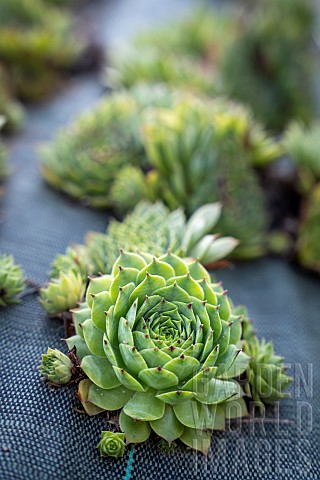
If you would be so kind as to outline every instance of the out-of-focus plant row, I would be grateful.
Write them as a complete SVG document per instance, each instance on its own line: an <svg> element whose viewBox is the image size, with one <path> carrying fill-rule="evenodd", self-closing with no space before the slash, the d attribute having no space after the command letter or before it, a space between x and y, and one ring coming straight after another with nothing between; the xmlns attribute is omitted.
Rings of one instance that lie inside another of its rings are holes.
<svg viewBox="0 0 320 480"><path fill-rule="evenodd" d="M87 64L84 59L87 55L90 41L88 36L80 32L77 20L72 12L66 8L75 2L64 0L0 0L0 114L5 115L7 119L5 129L8 131L13 130L21 125L23 118L23 111L19 101L35 101L42 100L57 89L65 77L73 71L86 66L90 67L96 61L95 57L91 59L91 64Z"/></svg>

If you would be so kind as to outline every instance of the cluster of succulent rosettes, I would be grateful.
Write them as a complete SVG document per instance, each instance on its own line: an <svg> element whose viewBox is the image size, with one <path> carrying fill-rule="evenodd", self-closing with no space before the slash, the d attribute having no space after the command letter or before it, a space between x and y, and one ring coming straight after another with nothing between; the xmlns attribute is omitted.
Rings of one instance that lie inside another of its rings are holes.
<svg viewBox="0 0 320 480"><path fill-rule="evenodd" d="M147 162L141 137L140 128L144 110L151 105L166 106L172 103L172 93L164 87L155 88L141 87L128 92L123 91L104 98L92 111L83 115L72 125L58 135L53 145L44 150L41 167L42 173L46 181L55 188L64 192L95 208L104 208L113 207L121 212L128 207L132 208L142 195L144 188L141 184L141 174L140 170L131 175L131 179L134 183L134 190L128 181L128 168L132 172L135 166L142 166ZM119 196L119 188L124 184L128 187ZM137 199L133 198L132 189L137 195Z"/></svg>
<svg viewBox="0 0 320 480"><path fill-rule="evenodd" d="M13 92L17 96L26 100L36 100L43 97L53 90L68 67L72 66L78 58L84 48L82 40L75 37L74 20L68 12L63 12L42 0L13 0L0 2L0 24L1 28L0 39L0 53L1 61L10 77Z"/></svg>
<svg viewBox="0 0 320 480"><path fill-rule="evenodd" d="M315 15L311 2L302 0L260 0L254 4L250 11L246 11L239 27L238 35L226 50L221 62L221 75L224 92L234 98L251 107L256 116L269 128L276 130L283 130L292 119L308 120L313 117L311 76L310 67L310 61L312 49L312 38ZM282 28L278 28L279 15L283 19ZM295 58L290 55L291 51L295 51ZM310 85L306 92L305 85Z"/></svg>
<svg viewBox="0 0 320 480"><path fill-rule="evenodd" d="M292 377L287 376L283 361L283 357L275 355L272 342L267 342L263 339L261 343L255 335L251 340L244 343L244 352L249 356L250 360L246 373L248 381L243 387L248 397L253 400L255 406L261 411L265 411L265 405L270 405L289 395L288 393L284 393L284 391L292 381Z"/></svg>
<svg viewBox="0 0 320 480"><path fill-rule="evenodd" d="M247 369L248 357L241 353L241 317L232 314L227 294L219 284L213 284L209 274L198 261L185 261L170 252L156 259L150 255L122 252L110 274L91 280L87 292L86 303L74 312L76 335L66 340L69 348L76 347L78 356L81 360L81 368L89 378L80 382L79 397L87 413L95 414L105 410L120 410L120 427L126 438L127 443L143 442L148 438L152 429L169 443L179 438L185 444L206 453L210 444L210 430L224 429L225 420L234 414L234 407L239 416L247 413L240 386L232 378L237 377Z"/></svg>
<svg viewBox="0 0 320 480"><path fill-rule="evenodd" d="M201 205L209 201L219 201L223 206L222 216L217 228L222 235L233 235L239 239L241 245L235 252L239 258L252 258L263 254L265 250L264 242L268 225L264 196L257 175L252 166L255 157L258 163L263 163L263 158L267 161L275 156L279 149L275 147L270 150L270 142L265 135L251 135L252 128L243 115L238 115L237 110L227 102L212 102L209 106L202 101L193 97L186 97L176 102L170 110L154 109L150 114L144 128L145 144L149 159L154 168L153 173L161 189L159 195L171 210L182 205L189 216ZM243 123L247 124L244 131ZM247 143L246 138L251 140Z"/></svg>
<svg viewBox="0 0 320 480"><path fill-rule="evenodd" d="M16 265L12 256L0 255L0 307L3 307L9 304L13 304L18 302L18 295L25 289L26 285L24 277L24 273L19 265Z"/></svg>
<svg viewBox="0 0 320 480"><path fill-rule="evenodd" d="M72 364L69 358L64 354L58 350L49 348L46 354L42 354L42 362L40 366L40 372L47 380L56 385L61 385L69 383L72 377Z"/></svg>

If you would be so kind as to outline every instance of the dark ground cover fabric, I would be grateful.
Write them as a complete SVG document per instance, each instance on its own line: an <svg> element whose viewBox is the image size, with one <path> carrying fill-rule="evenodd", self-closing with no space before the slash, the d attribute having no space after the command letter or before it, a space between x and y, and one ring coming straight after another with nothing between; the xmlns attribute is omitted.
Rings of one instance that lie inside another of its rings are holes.
<svg viewBox="0 0 320 480"><path fill-rule="evenodd" d="M216 273L235 302L246 304L259 336L274 340L276 351L284 355L294 381L290 389L291 397L280 402L279 423L276 410L270 409L267 422L248 423L244 421L215 434L208 458L179 447L172 455L165 455L151 442L128 449L126 456L118 461L100 459L96 447L102 430L107 425L102 417L90 418L74 411L79 406L72 388L53 389L41 382L38 367L41 355L48 348L65 348L60 339L64 336L63 325L57 320L48 319L39 304L35 295L27 297L21 304L0 311L0 480L35 480L164 479L230 479L239 477L243 479L320 479L319 445L320 411L319 339L320 335L320 279L295 270L281 260L265 259L258 262L242 264L233 269ZM9 144L14 171L7 185L7 193L1 211L0 236L0 251L13 254L32 280L44 283L50 263L58 252L63 252L69 242L80 242L88 229L104 231L107 223L106 213L91 211L49 189L41 180L37 166L37 144L51 139L57 128L68 122L100 97L101 89L93 76L74 81L54 100L29 111L27 128ZM97 19L100 31L106 24L105 38L116 38L123 26L122 37L135 28L147 25L156 16L157 8L162 19L185 11L192 3L185 1L136 1L135 20L130 21L133 3L119 0L115 2L99 2L87 14Z"/></svg>

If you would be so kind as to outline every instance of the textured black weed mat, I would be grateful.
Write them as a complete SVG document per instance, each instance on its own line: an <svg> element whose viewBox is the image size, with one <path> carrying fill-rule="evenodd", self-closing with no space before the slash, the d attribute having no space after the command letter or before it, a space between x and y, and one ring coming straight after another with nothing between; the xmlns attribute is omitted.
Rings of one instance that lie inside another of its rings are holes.
<svg viewBox="0 0 320 480"><path fill-rule="evenodd" d="M294 377L290 398L280 402L279 413L273 409L264 423L245 420L232 425L224 432L215 433L208 458L179 446L172 454L165 454L153 443L129 447L125 456L117 460L100 459L97 447L101 430L107 427L107 419L103 417L89 417L78 412L79 405L73 388L55 388L42 383L38 369L42 355L49 347L67 350L60 339L65 336L63 321L48 319L39 304L35 294L24 298L21 304L0 310L0 480L35 480L164 479L231 479L239 476L243 479L320 479L320 461L318 451L320 423L320 382L319 359L320 319L320 279L297 272L282 260L266 259L262 261L239 265L235 270L218 271L218 275L236 302L246 304L260 338L273 339L276 351L285 357L290 375ZM45 282L50 263L58 252L63 252L69 243L82 241L87 230L104 231L108 220L105 213L90 211L55 193L45 186L38 172L36 143L51 139L57 128L70 121L100 95L101 89L92 76L74 81L67 90L52 102L29 111L27 129L18 137L12 140L11 151L14 172L8 183L1 213L0 234L0 251L14 255L16 261L22 265L28 277L38 283ZM106 10L101 9L101 28L118 34L121 23L114 22L118 11L133 21L132 3L124 0L106 3ZM147 22L155 17L156 10L162 14L166 9L172 13L191 5L190 1L155 1L151 10L147 0L140 2L135 15L145 13Z"/></svg>

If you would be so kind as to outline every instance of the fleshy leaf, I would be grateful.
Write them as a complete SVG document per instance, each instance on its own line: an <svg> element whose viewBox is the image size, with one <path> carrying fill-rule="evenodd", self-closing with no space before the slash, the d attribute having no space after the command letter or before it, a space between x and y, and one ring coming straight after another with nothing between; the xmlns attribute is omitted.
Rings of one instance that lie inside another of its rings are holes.
<svg viewBox="0 0 320 480"><path fill-rule="evenodd" d="M92 355L89 355L84 357L81 363L81 368L93 383L104 389L112 389L120 384L119 380L115 374L112 366L107 358L96 357Z"/></svg>
<svg viewBox="0 0 320 480"><path fill-rule="evenodd" d="M234 400L233 399L229 400L223 404L224 410L225 408L225 413L226 419L231 419L244 417L249 415L248 414L246 403L244 399L242 398L238 398Z"/></svg>
<svg viewBox="0 0 320 480"><path fill-rule="evenodd" d="M93 299L91 315L91 319L96 327L103 332L105 332L106 324L106 318L104 312L108 310L112 304L109 292L101 292L97 293ZM90 318L90 314L89 316L86 318Z"/></svg>
<svg viewBox="0 0 320 480"><path fill-rule="evenodd" d="M180 403L174 406L173 407L176 416L180 422L185 426L190 428L203 429L219 429L224 428L224 409L218 409L216 405L208 405L202 404L198 402L195 399L188 402Z"/></svg>
<svg viewBox="0 0 320 480"><path fill-rule="evenodd" d="M104 411L104 409L97 406L90 402L89 402L88 398L89 392L90 387L94 384L88 379L83 379L85 380L80 381L78 391L78 397L82 404L87 414L90 416L96 415Z"/></svg>
<svg viewBox="0 0 320 480"><path fill-rule="evenodd" d="M119 420L121 431L124 432L127 444L134 443L140 443L144 442L148 439L151 432L151 428L149 422L143 421L134 420L130 417L125 414L123 409L120 414Z"/></svg>
<svg viewBox="0 0 320 480"><path fill-rule="evenodd" d="M153 388L157 389L161 388L162 389L168 388L174 386L178 384L178 377L173 373L160 367L155 367L157 368L153 368L142 370L138 375L141 380L148 385Z"/></svg>
<svg viewBox="0 0 320 480"><path fill-rule="evenodd" d="M134 392L127 389L121 385L112 389L103 389L95 385L91 385L89 391L88 400L95 405L105 410L117 410L123 407L129 401L132 396Z"/></svg>
<svg viewBox="0 0 320 480"><path fill-rule="evenodd" d="M105 353L103 347L103 333L96 327L91 319L87 319L82 325L82 328L85 341L88 347L92 354L98 357L105 357Z"/></svg>
<svg viewBox="0 0 320 480"><path fill-rule="evenodd" d="M125 369L116 367L114 366L113 368L116 375L119 381L122 385L131 390L137 392L144 392L146 389L142 384L131 375Z"/></svg>
<svg viewBox="0 0 320 480"><path fill-rule="evenodd" d="M200 364L198 360L192 357L189 357L183 354L171 360L165 364L163 368L173 373L178 377L179 381L181 381L193 374L198 370Z"/></svg>
<svg viewBox="0 0 320 480"><path fill-rule="evenodd" d="M166 393L160 393L161 391L156 395L157 398L162 401L166 403L171 405L175 405L179 403L185 402L189 400L194 398L195 394L191 391L177 390L173 390L175 391L164 392Z"/></svg>
<svg viewBox="0 0 320 480"><path fill-rule="evenodd" d="M216 365L218 367L217 376L218 377L222 375L229 370L239 354L241 350L240 350L234 345L229 345L223 354L219 356L217 360Z"/></svg>
<svg viewBox="0 0 320 480"><path fill-rule="evenodd" d="M165 411L163 417L157 420L150 422L151 427L160 437L165 439L169 443L170 443L181 436L184 430L184 427L177 419L171 406L165 405Z"/></svg>
<svg viewBox="0 0 320 480"><path fill-rule="evenodd" d="M202 403L210 405L220 403L238 394L238 390L233 382L231 382L215 379L213 379L204 385L204 389L202 393L198 392L197 396L197 400Z"/></svg>
<svg viewBox="0 0 320 480"><path fill-rule="evenodd" d="M130 417L134 419L145 421L153 421L162 418L165 410L165 406L164 402L160 401L155 397L156 393L155 390L150 389L146 392L142 393L139 392L134 394L134 395L129 401L124 408L124 412Z"/></svg>
<svg viewBox="0 0 320 480"><path fill-rule="evenodd" d="M235 378L241 375L246 370L248 366L250 361L250 357L243 352L241 350L240 352L231 366L227 371L222 374L220 378L224 379Z"/></svg>
<svg viewBox="0 0 320 480"><path fill-rule="evenodd" d="M210 433L203 431L196 430L191 428L187 428L185 427L184 431L180 438L181 441L186 445L191 448L199 451L205 455L207 455L210 447L211 442L211 438Z"/></svg>
<svg viewBox="0 0 320 480"><path fill-rule="evenodd" d="M85 342L80 335L75 335L66 339L66 342L70 351L73 347L76 347L76 353L77 357L81 360L86 356L91 354L91 353L87 346Z"/></svg>

